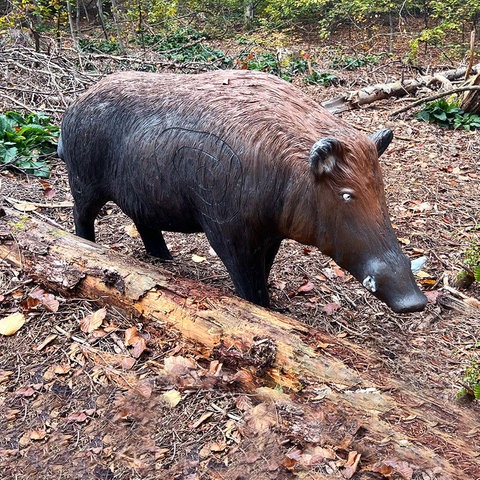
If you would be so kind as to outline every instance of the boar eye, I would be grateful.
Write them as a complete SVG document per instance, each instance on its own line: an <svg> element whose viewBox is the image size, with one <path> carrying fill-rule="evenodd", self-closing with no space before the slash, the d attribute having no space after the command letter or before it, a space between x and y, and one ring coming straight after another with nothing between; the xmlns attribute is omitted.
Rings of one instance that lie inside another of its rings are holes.
<svg viewBox="0 0 480 480"><path fill-rule="evenodd" d="M349 201L353 200L353 196L352 192L346 191L345 191L341 193L342 197L345 202L349 202Z"/></svg>

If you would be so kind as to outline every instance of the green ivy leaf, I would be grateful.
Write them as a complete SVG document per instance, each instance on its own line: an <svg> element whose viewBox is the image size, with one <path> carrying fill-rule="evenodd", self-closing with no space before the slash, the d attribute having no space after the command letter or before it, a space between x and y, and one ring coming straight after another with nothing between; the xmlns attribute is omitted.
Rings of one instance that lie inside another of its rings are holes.
<svg viewBox="0 0 480 480"><path fill-rule="evenodd" d="M476 281L479 282L480 282L480 265L478 265L474 267L474 276Z"/></svg>
<svg viewBox="0 0 480 480"><path fill-rule="evenodd" d="M479 383L476 384L473 388L474 395L477 400L480 399L480 381L479 379Z"/></svg>

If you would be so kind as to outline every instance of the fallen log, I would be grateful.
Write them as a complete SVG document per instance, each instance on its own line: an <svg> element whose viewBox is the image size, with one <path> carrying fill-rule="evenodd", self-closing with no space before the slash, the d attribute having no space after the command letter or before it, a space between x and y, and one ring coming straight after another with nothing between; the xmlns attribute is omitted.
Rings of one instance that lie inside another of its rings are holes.
<svg viewBox="0 0 480 480"><path fill-rule="evenodd" d="M376 102L376 101L393 97L398 98L408 95L414 95L420 88L429 88L433 85L437 84L446 85L446 90L452 90L451 82L465 75L466 67L462 68L438 73L434 75L426 75L413 79L403 80L385 84L378 84L365 87L359 90L348 92L332 99L322 102L322 106L331 112L336 114ZM480 70L480 63L471 68L471 73L478 73ZM466 85L464 90L468 90L468 85Z"/></svg>
<svg viewBox="0 0 480 480"><path fill-rule="evenodd" d="M256 373L256 381L266 384L276 384L296 393L307 387L324 389L324 397L303 407L303 422L322 433L318 437L345 431L351 436L349 445L362 455L362 474L354 478L386 478L381 476L371 476L371 472L387 472L388 479L396 470L386 466L399 461L405 462L413 474L397 478L412 478L445 479L471 479L480 477L478 441L468 441L479 436L479 425L473 425L470 413L452 402L446 405L428 393L403 382L379 366L374 354L364 348L309 327L282 315L251 304L234 296L220 295L217 290L187 279L176 278L169 272L120 255L113 251L74 236L40 219L5 208L0 215L0 258L21 269L31 278L50 290L62 295L88 298L105 305L115 305L145 321L160 322L177 330L187 339L201 345L206 353L227 362L229 355Z"/></svg>

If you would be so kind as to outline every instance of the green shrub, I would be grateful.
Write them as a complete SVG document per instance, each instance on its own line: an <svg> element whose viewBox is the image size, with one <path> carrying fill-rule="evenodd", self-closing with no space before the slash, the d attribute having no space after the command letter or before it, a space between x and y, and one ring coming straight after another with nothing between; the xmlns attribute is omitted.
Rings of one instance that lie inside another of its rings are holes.
<svg viewBox="0 0 480 480"><path fill-rule="evenodd" d="M328 72L324 72L320 73L316 70L312 70L311 74L307 75L304 80L306 84L317 85L321 85L326 86L335 85L339 83L338 77L335 75Z"/></svg>
<svg viewBox="0 0 480 480"><path fill-rule="evenodd" d="M10 111L0 115L0 164L9 167L15 167L27 173L40 177L48 177L50 173L46 157L56 151L59 128L58 126L51 125L49 117L42 113L31 113L25 117L19 113L14 111Z"/></svg>
<svg viewBox="0 0 480 480"><path fill-rule="evenodd" d="M290 82L294 76L307 72L309 67L308 60L308 55L302 52L298 53L289 54L280 60L275 54L267 52L259 54L251 52L247 55L237 59L237 64L240 68L245 69L266 72L273 74Z"/></svg>
<svg viewBox="0 0 480 480"><path fill-rule="evenodd" d="M84 39L79 39L79 46L82 52L88 53L101 53L112 54L120 52L120 46L118 41L112 40L102 40Z"/></svg>
<svg viewBox="0 0 480 480"><path fill-rule="evenodd" d="M337 69L342 69L352 71L370 65L374 65L378 63L381 59L383 55L361 55L353 57L354 56L346 56L342 55L331 62L331 67Z"/></svg>
<svg viewBox="0 0 480 480"><path fill-rule="evenodd" d="M463 386L457 394L459 398L469 397L480 401L480 362L476 359L472 359L469 366L466 367L463 382Z"/></svg>
<svg viewBox="0 0 480 480"><path fill-rule="evenodd" d="M458 102L448 102L446 99L442 98L441 99L425 104L422 109L416 114L416 118L420 120L438 124L446 128L462 129L469 130L480 128L480 116L476 114L464 112L459 106Z"/></svg>
<svg viewBox="0 0 480 480"><path fill-rule="evenodd" d="M228 58L222 50L213 49L210 45L204 43L205 38L202 33L190 28L179 28L174 32L166 36L146 34L137 39L137 43L142 43L143 46L149 46L161 53L167 59L181 63L188 62L210 62L215 61L220 62L221 66L227 66L232 63L232 59Z"/></svg>

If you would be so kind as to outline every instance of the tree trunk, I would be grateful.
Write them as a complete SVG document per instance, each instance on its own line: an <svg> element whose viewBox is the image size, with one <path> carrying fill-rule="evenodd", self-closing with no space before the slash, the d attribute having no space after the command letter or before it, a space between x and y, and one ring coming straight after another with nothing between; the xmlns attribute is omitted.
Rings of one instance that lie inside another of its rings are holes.
<svg viewBox="0 0 480 480"><path fill-rule="evenodd" d="M461 107L465 112L480 114L480 90L472 90L465 93L462 100ZM476 74L466 85L471 86L480 86L480 74Z"/></svg>
<svg viewBox="0 0 480 480"><path fill-rule="evenodd" d="M78 50L79 48L77 36L75 31L72 13L71 2L67 0L66 4L67 8L67 13L69 26L71 34L72 40L75 50L79 51Z"/></svg>
<svg viewBox="0 0 480 480"><path fill-rule="evenodd" d="M125 52L125 47L122 40L121 31L118 18L118 7L117 0L111 0L112 6L112 16L114 23L116 31L120 54Z"/></svg>
<svg viewBox="0 0 480 480"><path fill-rule="evenodd" d="M99 20L105 39L106 40L108 41L108 34L106 28L105 20L103 12L103 0L97 0L97 9Z"/></svg>
<svg viewBox="0 0 480 480"><path fill-rule="evenodd" d="M395 467L378 470L389 462L406 462L416 478L469 480L480 477L478 437L478 424L472 423L471 412L462 410L453 400L447 404L414 386L405 383L379 366L374 354L365 348L308 327L292 319L249 303L234 296L219 295L217 290L187 279L178 278L165 271L122 256L108 249L76 237L38 219L4 208L0 223L0 258L21 269L33 279L52 291L63 295L94 299L107 305L114 305L148 321L170 325L188 339L201 345L204 351L226 363L232 359L256 372L258 382L265 382L301 393L302 387L316 388L327 392L321 400L303 406L304 422L315 419L317 427L323 435L354 428L352 445L362 456L362 468L367 474L358 478L385 478L370 476L370 471L395 473ZM398 478L412 478L412 474L401 474Z"/></svg>

